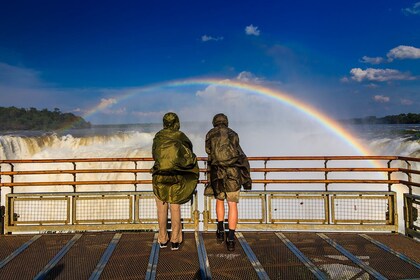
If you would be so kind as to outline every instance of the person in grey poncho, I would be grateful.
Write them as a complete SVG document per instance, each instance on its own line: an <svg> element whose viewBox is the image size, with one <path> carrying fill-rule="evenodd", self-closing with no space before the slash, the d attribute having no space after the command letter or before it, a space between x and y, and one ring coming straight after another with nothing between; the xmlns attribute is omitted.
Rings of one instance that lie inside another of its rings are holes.
<svg viewBox="0 0 420 280"><path fill-rule="evenodd" d="M180 126L179 118L175 113L169 112L164 115L163 120L163 129L156 134L153 140L152 154L155 162L152 168L152 174L153 190L156 200L159 228L158 241L161 248L166 248L169 241L167 230L168 208L168 204L170 205L171 217L171 225L172 231L170 239L173 250L178 250L182 240L182 231L180 207L184 203L190 201L196 188L199 176L199 170L196 156L193 152L193 145L187 136L179 130Z"/></svg>
<svg viewBox="0 0 420 280"><path fill-rule="evenodd" d="M229 231L226 240L227 249L232 252L235 248L234 234L236 229L238 218L238 213L237 204L239 201L239 196L241 185L246 190L251 190L250 166L248 160L239 143L239 138L237 133L228 127L228 120L226 115L222 114L216 114L213 119L213 128L206 134L205 146L208 157L208 162L210 181L209 179L213 194L216 199L216 213L218 224L217 226L216 237L219 243L224 242L224 218L225 214L224 203L225 198L228 203L228 223Z"/></svg>

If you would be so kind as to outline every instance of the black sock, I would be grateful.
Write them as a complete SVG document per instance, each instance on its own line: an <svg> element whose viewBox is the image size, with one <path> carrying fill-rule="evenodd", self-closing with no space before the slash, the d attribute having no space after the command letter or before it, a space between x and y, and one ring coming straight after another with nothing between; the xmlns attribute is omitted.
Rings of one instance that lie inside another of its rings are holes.
<svg viewBox="0 0 420 280"><path fill-rule="evenodd" d="M226 239L230 240L234 240L235 230L229 229L228 238Z"/></svg>
<svg viewBox="0 0 420 280"><path fill-rule="evenodd" d="M218 221L217 228L219 232L223 232L224 230L224 221Z"/></svg>

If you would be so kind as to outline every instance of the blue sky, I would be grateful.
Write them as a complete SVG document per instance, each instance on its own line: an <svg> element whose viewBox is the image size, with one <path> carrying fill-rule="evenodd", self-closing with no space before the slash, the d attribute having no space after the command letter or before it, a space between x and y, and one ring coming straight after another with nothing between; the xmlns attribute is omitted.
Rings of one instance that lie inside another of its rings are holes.
<svg viewBox="0 0 420 280"><path fill-rule="evenodd" d="M134 123L160 120L162 112L169 110L184 112L190 107L203 106L202 93L208 88L174 88L163 94L161 88L145 93L140 93L124 101L119 101L126 92L167 81L197 78L243 79L277 88L337 119L375 115L380 116L412 112L420 114L420 2L403 0L345 1L143 1L23 1L2 1L0 12L0 106L47 108L54 108L84 116L94 123ZM102 108L93 114L89 113L92 108ZM239 105L247 97L238 97Z"/></svg>

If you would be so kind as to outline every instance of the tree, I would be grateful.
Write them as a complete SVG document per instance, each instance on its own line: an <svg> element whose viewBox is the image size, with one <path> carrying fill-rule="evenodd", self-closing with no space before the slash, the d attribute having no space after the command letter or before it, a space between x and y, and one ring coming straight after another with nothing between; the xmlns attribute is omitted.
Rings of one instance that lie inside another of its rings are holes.
<svg viewBox="0 0 420 280"><path fill-rule="evenodd" d="M12 107L0 107L0 130L42 130L53 131L64 127L69 128L87 128L92 127L90 123L85 121L82 117L76 116L71 113L63 113L56 107L53 112L46 109L38 110L32 107L28 109Z"/></svg>

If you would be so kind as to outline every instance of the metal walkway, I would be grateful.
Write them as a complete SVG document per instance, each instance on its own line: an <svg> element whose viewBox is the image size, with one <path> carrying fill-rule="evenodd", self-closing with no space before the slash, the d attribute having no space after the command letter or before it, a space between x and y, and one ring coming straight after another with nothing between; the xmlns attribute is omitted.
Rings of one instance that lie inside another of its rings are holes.
<svg viewBox="0 0 420 280"><path fill-rule="evenodd" d="M381 233L368 234L358 233L261 232L237 232L236 251L228 252L223 244L216 244L214 232L184 232L184 240L179 251L171 251L170 248L159 249L155 232L90 232L81 234L10 235L0 236L0 279L182 279L420 279L420 243L401 234Z"/></svg>

